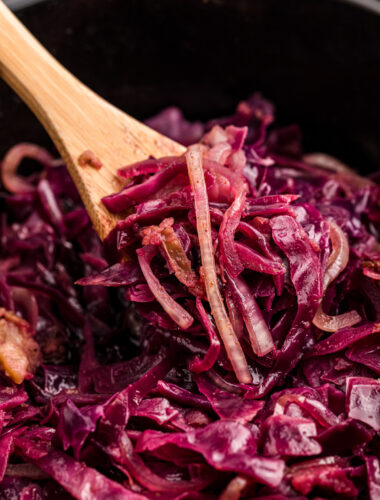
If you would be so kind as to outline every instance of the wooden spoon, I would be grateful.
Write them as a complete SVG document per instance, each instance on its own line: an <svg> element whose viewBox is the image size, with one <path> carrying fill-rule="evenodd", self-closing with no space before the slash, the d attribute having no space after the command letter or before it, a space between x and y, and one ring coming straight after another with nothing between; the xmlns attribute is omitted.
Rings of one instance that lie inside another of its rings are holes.
<svg viewBox="0 0 380 500"><path fill-rule="evenodd" d="M104 239L117 222L117 216L109 212L101 202L101 198L121 189L116 174L117 168L145 159L150 155L156 157L183 154L185 150L183 146L158 133L126 114L103 99L78 80L59 63L32 35L0 0L0 75L32 110L47 131L65 162L74 181L95 228L101 239ZM79 166L78 157L88 149L102 162L102 167L98 170L90 166Z"/></svg>

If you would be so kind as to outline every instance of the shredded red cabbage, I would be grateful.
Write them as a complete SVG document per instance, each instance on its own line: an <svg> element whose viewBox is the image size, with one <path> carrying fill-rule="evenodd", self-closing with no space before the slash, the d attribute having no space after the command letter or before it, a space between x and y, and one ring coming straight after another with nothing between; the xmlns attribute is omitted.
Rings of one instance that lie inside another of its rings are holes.
<svg viewBox="0 0 380 500"><path fill-rule="evenodd" d="M55 498L152 500L199 500L355 498L378 500L380 491L380 185L361 177L335 158L319 153L303 156L298 127L275 128L273 105L257 94L240 103L234 115L204 124L187 122L179 110L171 107L148 121L151 126L191 147L183 157L150 158L131 166L120 165L119 175L128 181L127 187L103 200L108 209L124 215L103 246L97 237L63 163L36 145L21 143L6 153L1 165L0 278L0 498L41 499Z"/></svg>

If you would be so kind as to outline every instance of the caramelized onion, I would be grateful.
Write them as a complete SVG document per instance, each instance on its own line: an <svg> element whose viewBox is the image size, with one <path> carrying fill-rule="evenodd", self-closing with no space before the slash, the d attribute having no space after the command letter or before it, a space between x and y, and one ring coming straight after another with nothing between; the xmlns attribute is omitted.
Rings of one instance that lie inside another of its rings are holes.
<svg viewBox="0 0 380 500"><path fill-rule="evenodd" d="M243 335L244 323L241 315L236 305L231 293L227 287L225 294L226 303L230 320L236 335L239 340L241 339Z"/></svg>
<svg viewBox="0 0 380 500"><path fill-rule="evenodd" d="M354 310L335 316L330 316L323 312L321 304L320 305L313 319L313 324L318 328L324 331L329 332L334 332L340 329L353 326L362 320L361 316Z"/></svg>
<svg viewBox="0 0 380 500"><path fill-rule="evenodd" d="M330 229L330 237L332 245L332 250L324 277L323 282L323 291L325 292L330 283L335 280L340 273L344 270L347 265L349 258L349 244L346 236L341 228L334 221L329 221ZM337 316L330 316L323 311L321 303L312 321L315 326L320 329L327 332L334 332L342 328L349 327L354 325L361 321L361 316L354 310L342 314Z"/></svg>
<svg viewBox="0 0 380 500"><path fill-rule="evenodd" d="M245 205L247 189L246 185L243 183L241 189L234 201L226 211L223 216L219 231L219 239L220 251L226 267L228 271L233 277L236 277L245 269L240 259L236 248L235 247L235 232L238 226Z"/></svg>
<svg viewBox="0 0 380 500"><path fill-rule="evenodd" d="M228 157L231 155L232 151L231 145L226 142L217 144L210 149L207 153L207 158L212 161L219 163L223 166L227 161Z"/></svg>
<svg viewBox="0 0 380 500"><path fill-rule="evenodd" d="M344 163L338 159L334 157L324 153L315 152L317 153L311 153L303 156L303 159L306 163L331 170L335 172L342 172L346 173L355 174L355 172Z"/></svg>
<svg viewBox="0 0 380 500"><path fill-rule="evenodd" d="M154 257L155 251L151 252L152 248L148 246L137 250L137 255L141 270L152 293L165 311L175 323L179 325L183 329L189 328L193 322L192 316L175 301L167 292L154 274L150 266L150 260Z"/></svg>
<svg viewBox="0 0 380 500"><path fill-rule="evenodd" d="M260 309L253 295L244 279L239 277L233 278L226 271L228 286L231 292L233 298L242 316L249 335L249 337L253 352L260 357L264 356L275 349L271 333L264 319Z"/></svg>
<svg viewBox="0 0 380 500"><path fill-rule="evenodd" d="M326 290L329 285L346 267L349 259L349 244L346 236L342 229L333 221L329 221L330 229L330 237L332 245L332 252L329 259L323 282L323 289Z"/></svg>
<svg viewBox="0 0 380 500"><path fill-rule="evenodd" d="M162 221L159 226L149 226L142 229L141 233L143 237L142 241L143 245L151 244L156 245L161 245L165 253L169 263L177 279L188 288L188 290L196 296L203 298L205 293L203 284L192 268L191 262L186 253L183 247L180 239L176 234L173 228L174 218L167 218Z"/></svg>
<svg viewBox="0 0 380 500"><path fill-rule="evenodd" d="M251 383L252 379L248 367L242 348L236 336L230 320L227 314L219 288L215 264L212 240L211 235L211 224L207 193L203 169L202 154L199 147L192 147L186 154L189 177L193 191L199 241L203 272L207 296L211 307L211 311L225 347L227 353L238 380L243 383Z"/></svg>
<svg viewBox="0 0 380 500"><path fill-rule="evenodd" d="M41 361L39 345L35 342L30 333L28 323L13 312L0 307L0 367L11 380L17 384L21 384L26 379L30 379Z"/></svg>
<svg viewBox="0 0 380 500"><path fill-rule="evenodd" d="M1 176L4 187L11 193L18 194L35 191L36 188L24 177L17 174L17 170L21 162L25 158L30 158L46 166L53 163L53 157L44 149L35 145L27 143L20 143L9 150L5 156L1 166Z"/></svg>
<svg viewBox="0 0 380 500"><path fill-rule="evenodd" d="M219 356L220 350L220 341L214 328L214 326L205 309L200 298L197 296L196 303L196 307L200 316L201 321L209 338L209 346L205 356L201 360L197 355L189 364L189 368L192 372L199 373L207 371L211 369L217 360Z"/></svg>

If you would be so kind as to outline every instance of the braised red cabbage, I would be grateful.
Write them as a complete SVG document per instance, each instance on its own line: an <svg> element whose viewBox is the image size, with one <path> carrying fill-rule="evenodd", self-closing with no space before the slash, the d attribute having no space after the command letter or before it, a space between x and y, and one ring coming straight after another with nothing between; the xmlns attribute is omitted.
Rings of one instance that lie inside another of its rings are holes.
<svg viewBox="0 0 380 500"><path fill-rule="evenodd" d="M102 245L97 237L64 164L40 147L25 142L10 149L1 163L0 234L0 498L43 499L56 498L198 500L357 498L378 500L380 492L380 185L359 175L335 158L319 153L303 155L299 127L275 127L273 105L258 94L240 103L233 115L204 124L187 122L178 108L169 108L148 121L149 125L190 147L183 157L150 158L131 166L121 164L118 172L126 187L103 200L110 211L122 213L115 229Z"/></svg>

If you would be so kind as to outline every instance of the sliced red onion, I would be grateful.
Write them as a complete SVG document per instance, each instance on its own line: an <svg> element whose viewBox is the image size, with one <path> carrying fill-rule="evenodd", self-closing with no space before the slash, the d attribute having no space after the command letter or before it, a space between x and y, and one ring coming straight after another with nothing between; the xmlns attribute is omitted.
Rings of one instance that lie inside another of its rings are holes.
<svg viewBox="0 0 380 500"><path fill-rule="evenodd" d="M36 466L30 463L24 464L8 464L5 474L6 476L20 478L27 478L31 480L45 480L49 478L49 476ZM22 492L21 497L25 500L27 499L28 495ZM35 489L31 495L31 498L33 498ZM36 497L38 498L39 494L37 492ZM33 485L33 489L35 488Z"/></svg>
<svg viewBox="0 0 380 500"><path fill-rule="evenodd" d="M179 325L183 329L189 328L193 322L192 316L169 295L154 274L150 266L150 262L155 254L155 250L148 246L136 251L141 270L152 293L165 311L175 323Z"/></svg>
<svg viewBox="0 0 380 500"><path fill-rule="evenodd" d="M231 154L228 160L229 165L231 169L235 172L240 175L243 175L243 172L247 163L246 156L243 150L239 150Z"/></svg>
<svg viewBox="0 0 380 500"><path fill-rule="evenodd" d="M335 316L330 316L323 312L321 304L320 305L312 321L315 326L320 329L327 332L334 332L340 329L353 326L361 321L361 316L354 310Z"/></svg>
<svg viewBox="0 0 380 500"><path fill-rule="evenodd" d="M28 322L21 318L12 311L8 311L0 307L0 335L1 339L0 362L2 369L11 380L17 384L21 384L26 379L32 378L36 369L41 363L39 346L30 334L30 326Z"/></svg>
<svg viewBox="0 0 380 500"><path fill-rule="evenodd" d="M359 188L363 188L374 185L373 181L369 178L365 178L359 175L347 165L335 157L322 153L313 153L304 156L303 159L307 164L316 166L327 170L331 172L330 174L331 178L336 179L343 190L347 193L351 193L353 184Z"/></svg>
<svg viewBox="0 0 380 500"><path fill-rule="evenodd" d="M326 272L325 273L323 284L324 292L329 285L346 267L349 259L349 244L346 236L342 229L333 221L329 221L330 229L330 237L332 244L332 252L330 256Z"/></svg>
<svg viewBox="0 0 380 500"><path fill-rule="evenodd" d="M54 193L48 180L44 179L41 179L38 184L37 189L41 204L47 216L52 224L61 234L64 232L64 228L63 215L59 206L56 198Z"/></svg>
<svg viewBox="0 0 380 500"><path fill-rule="evenodd" d="M221 164L224 165L227 161L232 152L232 148L231 145L226 142L221 142L212 147L206 154L207 159Z"/></svg>
<svg viewBox="0 0 380 500"><path fill-rule="evenodd" d="M29 182L26 178L18 175L17 170L21 162L25 158L30 158L40 163L45 166L51 165L55 159L44 149L35 145L27 143L20 143L9 150L5 156L1 165L1 174L2 182L5 188L12 193L18 194L35 191L35 186Z"/></svg>
<svg viewBox="0 0 380 500"><path fill-rule="evenodd" d="M368 277L374 280L380 281L380 272L374 270L367 267L364 267L363 270L363 274Z"/></svg>
<svg viewBox="0 0 380 500"><path fill-rule="evenodd" d="M2 307L0 307L0 318L4 318L8 321L13 323L19 328L29 332L30 330L30 326L28 322L19 316L13 311L9 311Z"/></svg>
<svg viewBox="0 0 380 500"><path fill-rule="evenodd" d="M313 165L331 170L335 172L347 172L352 174L356 174L353 170L341 161L334 157L324 153L315 152L317 153L311 153L303 156L302 160L307 163Z"/></svg>
<svg viewBox="0 0 380 500"><path fill-rule="evenodd" d="M202 140L204 144L206 144L211 147L212 147L220 143L227 142L228 140L227 132L220 126L215 124L209 132L204 135Z"/></svg>
<svg viewBox="0 0 380 500"><path fill-rule="evenodd" d="M161 233L162 238L161 239L162 244L171 266L178 280L186 286L191 293L198 297L204 297L205 295L203 284L201 283L200 279L192 268L191 262L187 256L180 240L171 226L167 226Z"/></svg>
<svg viewBox="0 0 380 500"><path fill-rule="evenodd" d="M332 252L329 259L328 264L323 281L323 291L325 292L327 288L346 267L349 259L349 244L346 236L340 227L334 221L329 221L330 229L330 237L332 244ZM354 310L342 314L337 316L330 316L325 313L320 305L312 321L315 326L320 329L327 332L334 332L342 328L349 327L354 325L361 321L361 316Z"/></svg>
<svg viewBox="0 0 380 500"><path fill-rule="evenodd" d="M217 360L220 352L220 342L216 332L214 326L206 312L201 300L198 296L196 299L196 306L201 318L202 323L208 335L210 344L208 349L203 359L196 357L190 364L189 369L195 373L199 373L210 370L213 366Z"/></svg>
<svg viewBox="0 0 380 500"><path fill-rule="evenodd" d="M223 177L227 179L231 187L231 196L233 200L239 191L240 193L241 186L243 179L241 176L237 176L235 172L224 166L218 163L208 159L204 157L203 162L203 168L209 171L217 177Z"/></svg>
<svg viewBox="0 0 380 500"><path fill-rule="evenodd" d="M219 290L211 234L211 224L207 193L203 169L202 153L199 147L196 146L189 149L186 155L189 177L193 191L199 241L203 272L207 296L210 304L212 313L234 371L238 380L243 383L251 383L252 379L248 367L242 348L236 336L228 316Z"/></svg>
<svg viewBox="0 0 380 500"><path fill-rule="evenodd" d="M236 335L239 340L241 339L243 335L244 323L241 315L237 307L235 302L229 289L227 288L225 292L225 296L229 317L234 330Z"/></svg>
<svg viewBox="0 0 380 500"><path fill-rule="evenodd" d="M260 357L264 356L275 349L271 333L262 315L261 311L248 286L244 279L240 277L233 278L226 272L228 286L235 301L240 311L249 334L250 342L253 350L256 355Z"/></svg>
<svg viewBox="0 0 380 500"><path fill-rule="evenodd" d="M226 268L230 274L234 277L238 276L244 269L244 267L240 259L234 243L235 232L238 226L245 205L247 190L247 186L243 184L238 195L230 206L226 211L223 216L219 231L219 244L222 257Z"/></svg>
<svg viewBox="0 0 380 500"><path fill-rule="evenodd" d="M203 298L205 297L205 292L203 284L200 279L192 268L191 262L187 255L180 239L177 235L173 228L174 218L165 218L158 226L154 225L145 227L141 230L142 244L147 245L151 244L157 246L161 246L165 253L169 265L180 282L185 285L188 290L196 296Z"/></svg>

